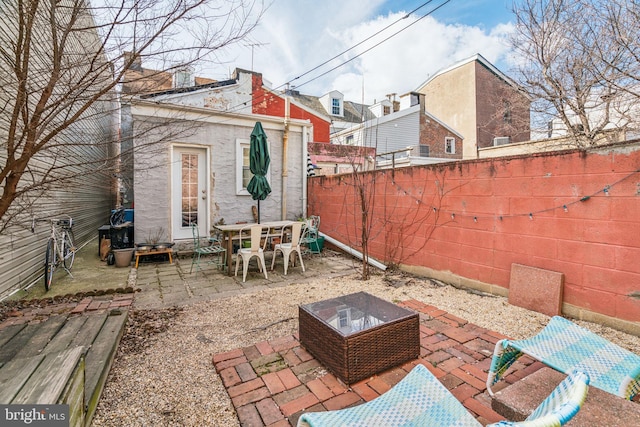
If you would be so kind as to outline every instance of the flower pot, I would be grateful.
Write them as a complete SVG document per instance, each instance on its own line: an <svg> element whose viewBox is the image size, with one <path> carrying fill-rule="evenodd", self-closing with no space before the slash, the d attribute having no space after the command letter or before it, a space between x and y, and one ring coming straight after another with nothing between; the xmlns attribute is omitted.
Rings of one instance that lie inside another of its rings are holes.
<svg viewBox="0 0 640 427"><path fill-rule="evenodd" d="M319 253L323 250L324 244L324 236L318 236L317 240L316 241L309 244L309 248L312 253Z"/></svg>
<svg viewBox="0 0 640 427"><path fill-rule="evenodd" d="M128 248L126 249L119 249L113 250L114 255L115 259L115 266L118 268L122 268L130 266L134 250L133 248Z"/></svg>

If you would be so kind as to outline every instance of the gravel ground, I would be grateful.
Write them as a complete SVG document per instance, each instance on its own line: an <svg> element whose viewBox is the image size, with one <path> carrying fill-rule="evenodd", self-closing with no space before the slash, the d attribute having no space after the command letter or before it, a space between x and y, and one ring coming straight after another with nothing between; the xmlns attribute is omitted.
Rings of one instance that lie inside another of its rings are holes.
<svg viewBox="0 0 640 427"><path fill-rule="evenodd" d="M505 298L462 290L427 279L392 273L376 276L365 282L354 276L328 280L319 279L290 286L201 303L180 309L157 311L134 311L108 379L93 421L93 426L239 426L234 409L222 383L212 364L212 355L218 353L252 345L261 341L292 334L297 331L297 306L363 290L392 302L415 299L442 309L482 327L488 328L514 338L523 338L535 334L549 321L547 316L510 305ZM640 338L605 327L585 322L576 322L633 352L640 348Z"/></svg>

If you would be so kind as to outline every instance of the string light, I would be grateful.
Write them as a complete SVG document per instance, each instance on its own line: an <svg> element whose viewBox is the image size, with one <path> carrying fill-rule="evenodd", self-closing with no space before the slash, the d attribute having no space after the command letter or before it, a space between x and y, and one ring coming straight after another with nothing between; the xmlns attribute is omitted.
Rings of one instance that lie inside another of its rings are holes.
<svg viewBox="0 0 640 427"><path fill-rule="evenodd" d="M640 174L640 169L637 169L612 184L605 185L602 189L597 191L592 194L583 196L576 200L568 203L537 211L528 213L529 219L534 220L533 215L547 212L551 212L557 209L562 208L564 212L569 212L568 206L576 203L579 201L584 203L600 193L604 193L608 197L610 194L610 189L614 186L624 181L637 174ZM495 220L497 218L502 222L505 218L516 217L526 215L522 213L506 214L489 217ZM402 188L398 183L394 182L395 185L400 193L415 198L418 204L423 202L410 194L412 193ZM463 213L463 217L472 217L474 222L478 223L479 216L465 215ZM441 208L432 207L434 213L439 210L442 212L447 212ZM450 214L452 220L455 220L456 214L452 212ZM640 190L638 190L636 194L640 195ZM638 189L640 189L640 184L638 184ZM421 190L419 194L423 194ZM380 173L385 174L385 171Z"/></svg>

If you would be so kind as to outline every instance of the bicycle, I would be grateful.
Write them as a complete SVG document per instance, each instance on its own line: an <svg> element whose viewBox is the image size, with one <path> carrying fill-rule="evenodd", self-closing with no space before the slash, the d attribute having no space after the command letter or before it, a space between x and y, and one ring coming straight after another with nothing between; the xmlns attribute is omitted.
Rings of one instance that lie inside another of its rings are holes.
<svg viewBox="0 0 640 427"><path fill-rule="evenodd" d="M44 277L44 284L47 291L50 289L54 272L61 263L67 273L73 278L71 271L75 257L75 251L76 251L72 229L73 221L70 215L68 218L58 219L49 219L51 229L51 233L47 243L45 256ZM32 225L32 232L34 232L36 219L34 219Z"/></svg>

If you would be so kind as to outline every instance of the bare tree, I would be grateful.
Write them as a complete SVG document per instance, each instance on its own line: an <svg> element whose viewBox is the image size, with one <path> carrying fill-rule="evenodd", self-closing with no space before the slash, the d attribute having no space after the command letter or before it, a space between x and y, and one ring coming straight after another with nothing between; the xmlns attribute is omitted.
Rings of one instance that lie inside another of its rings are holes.
<svg viewBox="0 0 640 427"><path fill-rule="evenodd" d="M128 70L142 59L151 64L159 76L215 60L217 51L244 38L256 24L263 10L255 0L126 0L0 0L0 153L0 233L17 220L21 214L31 211L42 196L50 196L70 182L87 173L88 168L109 178L116 169L117 115L120 101L118 87ZM126 95L134 96L145 89L142 85ZM155 76L140 76L147 80Z"/></svg>
<svg viewBox="0 0 640 427"><path fill-rule="evenodd" d="M517 19L516 31L510 42L520 63L518 73L519 83L533 99L532 112L539 121L536 127L540 128L557 120L578 147L590 146L607 139L607 133L612 129L623 131L638 127L639 117L633 105L631 83L638 80L638 5L636 1L550 0L523 0L514 4L513 11Z"/></svg>

